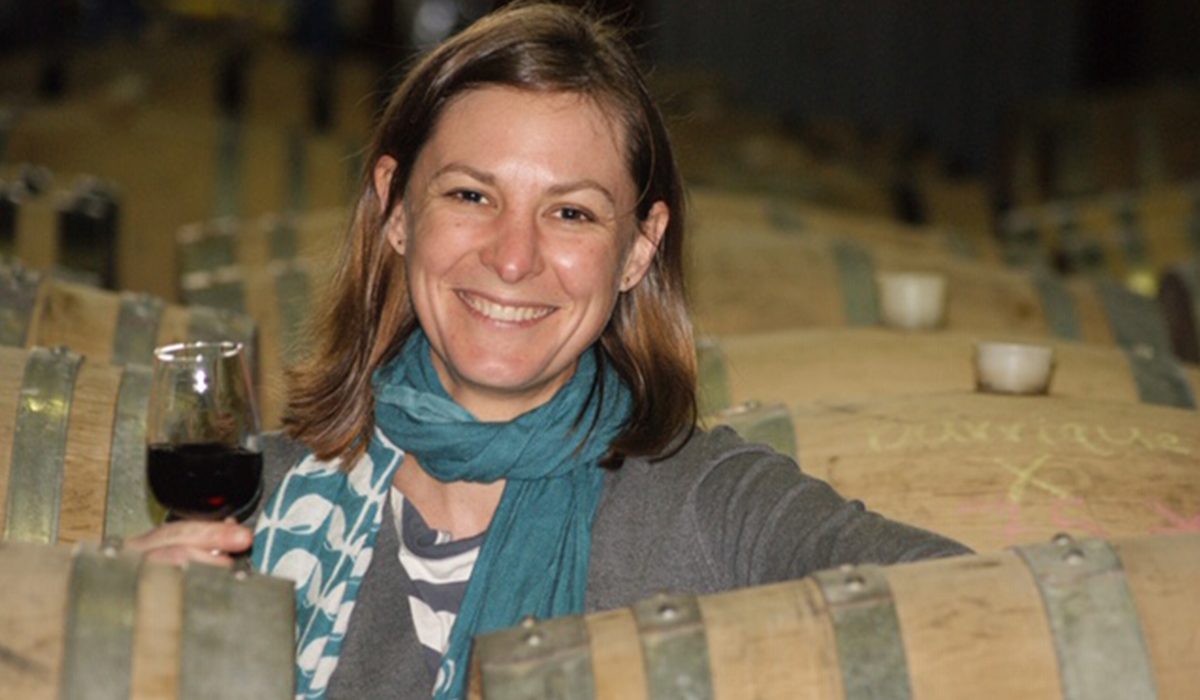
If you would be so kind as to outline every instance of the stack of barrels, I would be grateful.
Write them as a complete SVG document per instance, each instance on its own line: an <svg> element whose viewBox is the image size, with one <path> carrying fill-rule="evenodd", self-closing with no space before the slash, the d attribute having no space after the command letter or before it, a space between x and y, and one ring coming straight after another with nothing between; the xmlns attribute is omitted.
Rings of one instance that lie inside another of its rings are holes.
<svg viewBox="0 0 1200 700"><path fill-rule="evenodd" d="M479 640L475 689L486 697L949 698L989 691L1019 698L1188 698L1200 684L1194 637L1200 618L1193 594L1200 582L1200 370L1196 368L1199 270L1186 261L1198 208L1187 184L1112 196L1094 210L1081 199L1043 209L973 212L928 200L931 223L915 224L897 210L897 192L935 192L978 205L978 189L930 176L923 185L897 188L895 179L918 171L889 161L902 150L883 138L864 148L830 124L803 140L750 118L691 122L700 140L679 129L692 217L686 248L705 426L726 425L795 457L802 469L877 512L957 538L980 555L887 568L859 566L798 581L709 597L665 596L610 613L527 624ZM153 526L160 515L145 488L145 443L149 356L157 345L192 339L235 338L254 347L264 428L278 428L283 417L284 369L300 349L303 315L328 275L332 249L348 225L348 200L361 168L351 155L363 134L312 135L295 124L266 124L224 114L180 113L152 99L144 104L72 103L27 109L6 133L0 225L5 254L26 260L0 269L0 590L21 604L0 615L5 648L0 685L22 689L21 697L79 697L107 682L115 697L288 697L291 693L292 590L286 583L207 570L162 568L120 551L115 541ZM1030 392L982 376L984 349L996 343L1052 350L1053 372ZM938 282L940 310L914 327L895 319L883 279L912 273ZM40 163L54 173L89 172L99 179L45 176L19 162ZM1104 235L1090 238L1082 222L1103 219ZM1167 301L1193 299L1183 312Z"/></svg>
<svg viewBox="0 0 1200 700"><path fill-rule="evenodd" d="M475 692L485 698L523 697L944 698L984 695L1030 698L1188 698L1200 682L1200 659L1192 639L1200 609L1185 593L1200 581L1200 372L1169 308L1158 299L1191 250L1196 207L1187 181L1038 207L969 213L948 204L923 224L873 206L846 206L851 200L797 196L816 187L759 186L804 161L802 142L764 150L758 179L741 177L754 159L738 158L734 174L690 176L689 290L698 342L701 408L708 428L723 424L796 457L801 468L872 511L954 537L977 551L975 556L881 568L867 565L818 574L805 580L710 596L665 595L615 611L525 624L479 639L473 667ZM930 321L912 325L896 317L887 279L901 274L938 280L945 307ZM1048 379L1031 387L998 383L988 374L993 350L1052 356ZM937 184L959 203L990 203L985 186L951 188L947 179ZM717 168L720 160L687 159L692 167ZM1079 223L1104 218L1100 236ZM927 180L904 188L923 195L932 190ZM927 166L894 169L929 176ZM1038 233L1010 233L1015 221Z"/></svg>
<svg viewBox="0 0 1200 700"><path fill-rule="evenodd" d="M272 221L303 222L309 212L344 206L359 170L352 153L360 146L366 119L333 118L321 131L303 121L303 95L281 96L304 61L278 43L265 40L236 82L245 92L242 105L222 104L220 84L231 85L227 49L205 43L211 32L173 42L78 49L69 91L50 102L31 94L0 107L0 596L6 603L0 615L0 684L6 698L293 698L294 590L292 582L197 564L179 569L122 550L121 541L160 524L165 513L146 487L146 433L153 348L184 341L233 340L248 345L263 407L278 406L261 397L279 392L270 382L281 375L278 328L255 319L263 287L247 287L242 305L232 310L211 293L182 293L175 232L198 220L252 228L270 212ZM341 102L356 108L371 102L363 80L360 93ZM306 307L289 299L279 307L297 313ZM283 226L263 224L280 241ZM268 427L278 426L278 410L271 409ZM192 79L207 66L211 81ZM188 258L187 274L203 267ZM328 217L317 235L329 233Z"/></svg>

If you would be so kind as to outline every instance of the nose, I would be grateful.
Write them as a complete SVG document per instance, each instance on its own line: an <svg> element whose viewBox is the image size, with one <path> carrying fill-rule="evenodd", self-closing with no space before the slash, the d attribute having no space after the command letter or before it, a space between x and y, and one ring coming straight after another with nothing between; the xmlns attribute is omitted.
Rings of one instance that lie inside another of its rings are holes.
<svg viewBox="0 0 1200 700"><path fill-rule="evenodd" d="M538 274L543 266L540 248L539 233L534 216L513 211L509 211L497 219L490 239L482 252L482 261L489 267L506 283L513 284Z"/></svg>

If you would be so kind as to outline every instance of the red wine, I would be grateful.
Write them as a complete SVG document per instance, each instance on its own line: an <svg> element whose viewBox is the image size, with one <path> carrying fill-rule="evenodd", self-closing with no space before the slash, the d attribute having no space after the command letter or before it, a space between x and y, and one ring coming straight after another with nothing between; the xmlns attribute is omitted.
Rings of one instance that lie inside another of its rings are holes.
<svg viewBox="0 0 1200 700"><path fill-rule="evenodd" d="M217 443L196 443L192 444L154 444L149 446L147 464L149 484L153 495L170 511L172 518L211 520L220 520L230 516L246 517L257 503L261 489L262 457L260 453Z"/></svg>

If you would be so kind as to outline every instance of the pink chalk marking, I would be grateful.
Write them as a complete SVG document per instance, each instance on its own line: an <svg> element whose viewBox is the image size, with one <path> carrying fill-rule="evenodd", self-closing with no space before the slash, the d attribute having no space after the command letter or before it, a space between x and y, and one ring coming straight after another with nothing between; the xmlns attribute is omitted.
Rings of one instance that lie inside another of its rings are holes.
<svg viewBox="0 0 1200 700"><path fill-rule="evenodd" d="M1191 533L1200 533L1200 512L1190 519L1175 513L1164 504L1154 501L1147 501L1146 505L1152 510L1168 521L1168 525L1159 527L1152 530L1152 534Z"/></svg>
<svg viewBox="0 0 1200 700"><path fill-rule="evenodd" d="M1064 509L1069 506L1074 506L1086 510L1087 504L1081 497L1055 499L1052 503L1051 521L1056 529L1065 530L1077 529L1085 532L1093 536L1101 537L1105 536L1105 530L1100 524L1085 516L1081 517L1077 516L1073 518L1065 513Z"/></svg>
<svg viewBox="0 0 1200 700"><path fill-rule="evenodd" d="M1025 533L1034 532L1034 528L1026 527L1022 521L1020 504L1006 500L996 500L977 504L965 503L960 505L960 512L969 513L998 513L1007 515L1006 522L998 528L994 532L1004 538L1006 548L1020 543L1019 536Z"/></svg>

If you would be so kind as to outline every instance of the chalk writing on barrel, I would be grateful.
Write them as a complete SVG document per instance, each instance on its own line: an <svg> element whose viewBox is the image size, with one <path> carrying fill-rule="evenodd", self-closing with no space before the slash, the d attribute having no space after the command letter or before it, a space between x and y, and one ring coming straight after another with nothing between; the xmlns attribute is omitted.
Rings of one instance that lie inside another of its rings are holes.
<svg viewBox="0 0 1200 700"><path fill-rule="evenodd" d="M1036 472L1043 467L1052 455L1045 454L1038 457L1025 466L1017 466L1011 463L1007 459L999 457L994 458L995 462L1008 471L1014 474L1015 478L1008 491L1008 500L1019 504L1027 485L1034 485L1059 498L1070 498L1071 494L1067 491L1035 476Z"/></svg>
<svg viewBox="0 0 1200 700"><path fill-rule="evenodd" d="M960 512L1003 516L1002 524L993 532L1003 538L1004 546L1011 546L1019 543L1026 538L1021 536L1036 532L1035 528L1027 527L1022 521L1020 504L1004 500L998 500L972 504L971 503L963 504L960 508Z"/></svg>
<svg viewBox="0 0 1200 700"><path fill-rule="evenodd" d="M1200 511L1189 519L1176 513L1166 505L1155 501L1147 501L1146 505L1154 512L1167 521L1167 525L1161 526L1151 531L1155 534L1186 533L1200 533Z"/></svg>
<svg viewBox="0 0 1200 700"><path fill-rule="evenodd" d="M1176 434L1146 430L1136 427L1119 428L1070 422L1051 424L1042 420L1009 422L955 420L935 423L925 423L869 429L867 435L868 446L872 452L884 452L915 448L936 448L953 444L965 445L995 443L1020 444L1038 444L1051 447L1075 446L1097 456L1115 456L1126 450L1133 449L1150 452L1165 452L1182 455L1192 455L1193 449Z"/></svg>
<svg viewBox="0 0 1200 700"><path fill-rule="evenodd" d="M1046 522L1044 507L1029 507L1007 499L986 500L981 502L965 503L960 506L960 512L990 516L1000 516L1000 522L992 532L1001 538L1006 547L1038 540L1056 532L1067 531L1101 537L1108 536L1106 528L1091 517L1087 502L1081 498L1055 498L1051 503L1048 522ZM1030 518L1041 522L1030 523Z"/></svg>

